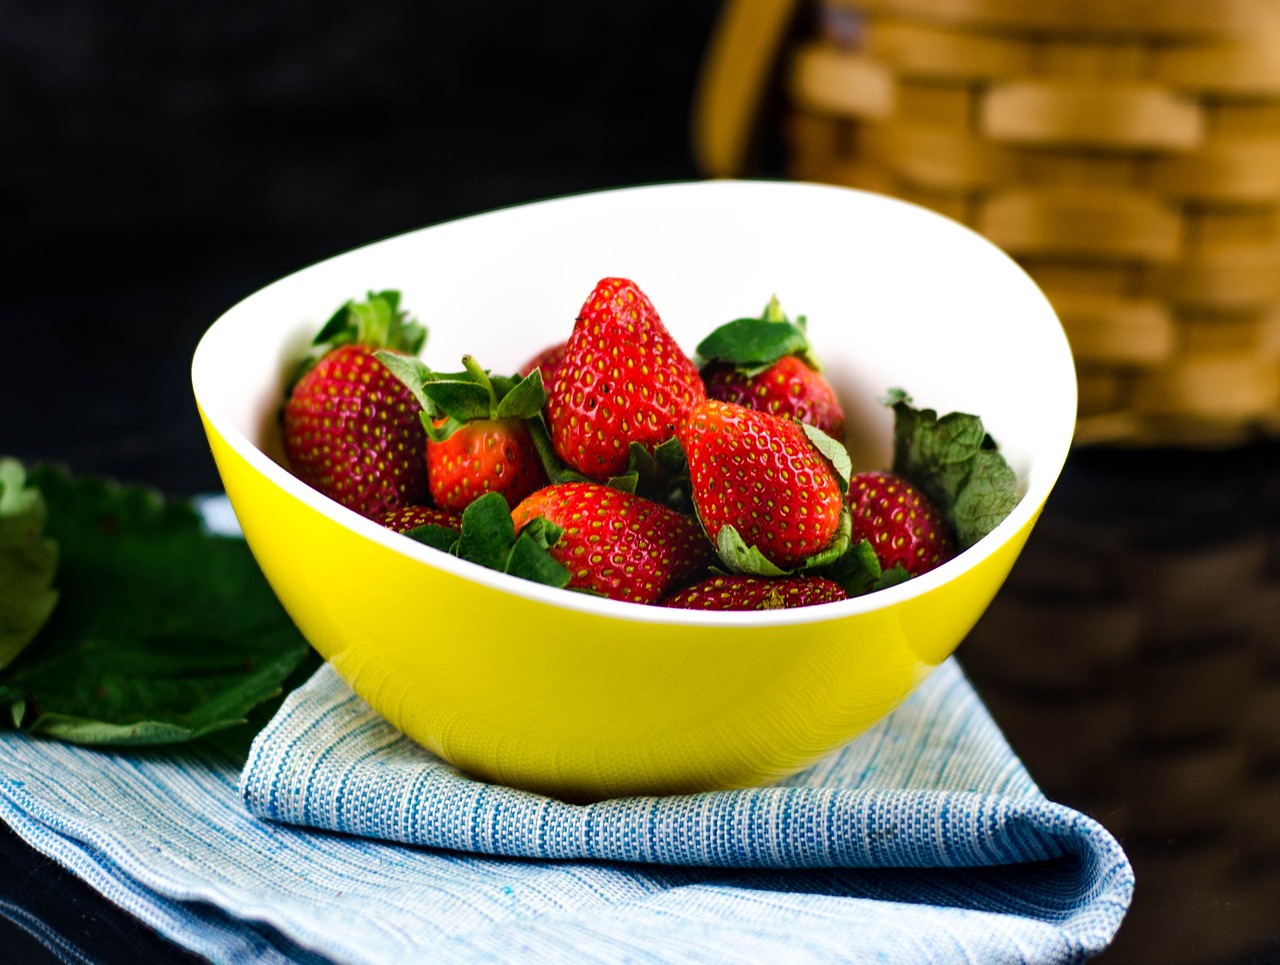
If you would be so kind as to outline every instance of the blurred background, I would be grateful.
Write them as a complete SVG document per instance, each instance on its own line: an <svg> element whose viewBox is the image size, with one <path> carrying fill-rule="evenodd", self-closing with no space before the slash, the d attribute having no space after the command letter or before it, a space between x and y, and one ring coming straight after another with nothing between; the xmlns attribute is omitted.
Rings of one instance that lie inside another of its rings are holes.
<svg viewBox="0 0 1280 965"><path fill-rule="evenodd" d="M963 664L1047 795L1095 816L1123 841L1139 876L1134 908L1104 962L1280 962L1280 112L1280 32L1275 1L1034 4L1027 0L752 0L419 4L395 0L190 6L13 0L0 7L0 200L6 213L0 451L195 495L219 487L189 392L188 361L201 332L227 307L282 274L367 241L476 211L583 190L718 175L822 180L896 194L972 224L1017 256L1056 302L1080 364L1082 410L1077 448L1009 586L960 652ZM3 830L0 843L0 944L13 961L68 961L68 946L99 962L188 960Z"/></svg>

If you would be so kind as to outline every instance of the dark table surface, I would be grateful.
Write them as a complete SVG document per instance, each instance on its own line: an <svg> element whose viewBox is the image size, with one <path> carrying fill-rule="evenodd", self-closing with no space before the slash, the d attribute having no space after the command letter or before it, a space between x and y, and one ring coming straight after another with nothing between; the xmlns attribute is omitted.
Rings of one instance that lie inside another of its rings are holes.
<svg viewBox="0 0 1280 965"><path fill-rule="evenodd" d="M188 365L197 339L219 313L279 275L364 242L472 212L576 191L699 177L687 147L690 97L718 2L689 0L607 5L570 0L434 5L378 0L356 5L296 2L191 6L16 1L0 11L0 111L7 142L0 164L8 279L0 311L7 343L0 383L0 453L151 484L176 497L216 490L220 485L191 401ZM1177 861L1223 839L1219 813L1168 826L1158 842L1143 834L1140 794L1122 780L1100 787L1059 766L1061 754L1043 750L1040 683L1002 673L1001 632L975 638L969 672L1050 796L1092 812L1119 833L1139 869L1139 896L1117 944L1104 958L1120 961L1280 961L1280 903L1254 909L1277 895L1270 863L1252 867L1233 892ZM1119 568L1180 540L1230 547L1256 530L1271 540L1263 593L1280 565L1280 449L1264 440L1231 452L1074 453L1028 551L1029 565L1012 578L1013 609L993 613L996 622L1040 604L1048 581L1070 586L1080 571L1080 547L1064 534L1097 533ZM11 962L179 962L193 960L0 827L0 959ZM1199 890L1204 899L1190 915L1181 890L1162 887L1162 877ZM765 142L759 174L775 176ZM1272 780L1276 761L1261 762L1261 779ZM1070 693L1044 698L1071 710Z"/></svg>

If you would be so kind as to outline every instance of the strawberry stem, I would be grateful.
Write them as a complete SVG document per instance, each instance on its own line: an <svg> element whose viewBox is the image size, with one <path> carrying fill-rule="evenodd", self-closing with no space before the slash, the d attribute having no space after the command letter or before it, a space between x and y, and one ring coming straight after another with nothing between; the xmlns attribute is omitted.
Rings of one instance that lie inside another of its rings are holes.
<svg viewBox="0 0 1280 965"><path fill-rule="evenodd" d="M465 354L462 359L462 363L466 372L471 376L475 383L483 387L487 392L489 399L489 417L494 418L499 401L488 372L481 366L471 354Z"/></svg>
<svg viewBox="0 0 1280 965"><path fill-rule="evenodd" d="M532 440L547 477L550 483L577 482L588 482L587 477L567 467L556 453L542 414L531 418L527 422Z"/></svg>

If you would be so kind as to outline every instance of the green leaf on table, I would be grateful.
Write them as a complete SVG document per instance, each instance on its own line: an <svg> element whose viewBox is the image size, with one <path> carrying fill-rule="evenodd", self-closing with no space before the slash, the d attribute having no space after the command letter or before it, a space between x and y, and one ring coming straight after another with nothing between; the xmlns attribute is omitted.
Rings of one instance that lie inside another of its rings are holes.
<svg viewBox="0 0 1280 965"><path fill-rule="evenodd" d="M0 705L16 727L55 738L89 744L138 745L186 741L242 724L252 710L280 693L283 681L313 653L272 592L243 540L207 535L195 510L184 502L168 501L152 490L94 477L74 478L56 467L37 467L29 477L48 505L47 533L60 545L59 606L31 645L0 676Z"/></svg>
<svg viewBox="0 0 1280 965"><path fill-rule="evenodd" d="M25 468L16 459L0 459L0 668L9 665L33 639L51 615L58 601L58 593L53 587L58 561L57 542L44 536L47 512L45 501L39 490L27 483Z"/></svg>
<svg viewBox="0 0 1280 965"><path fill-rule="evenodd" d="M885 400L895 413L893 470L918 486L952 525L960 549L968 548L996 527L1018 503L1017 478L976 415L955 412L939 417L935 410L914 408L908 395L900 389L893 389Z"/></svg>

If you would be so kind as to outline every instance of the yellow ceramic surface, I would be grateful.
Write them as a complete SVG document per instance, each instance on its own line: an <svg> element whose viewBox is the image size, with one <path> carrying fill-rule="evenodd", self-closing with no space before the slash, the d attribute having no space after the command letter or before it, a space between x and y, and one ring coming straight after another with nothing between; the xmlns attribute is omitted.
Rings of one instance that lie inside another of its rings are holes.
<svg viewBox="0 0 1280 965"><path fill-rule="evenodd" d="M215 459L249 544L269 581L304 634L361 696L411 738L475 776L576 800L637 793L672 793L753 784L793 772L843 743L889 712L960 643L1003 583L1062 467L1075 418L1074 368L1057 319L1039 291L1007 257L967 229L922 209L859 191L785 183L713 182L636 188L544 202L432 227L350 252L287 277L243 301L214 324L196 352L192 381ZM575 313L597 280L611 274L631 277L651 296L668 327L688 350L717 323L758 312L774 292L792 314L807 314L811 337L847 407L855 467L882 467L888 460L891 414L875 400L889 387L902 386L923 406L980 413L1021 479L1025 494L1013 513L990 537L930 574L860 599L796 610L721 614L643 607L547 588L473 566L391 533L318 495L281 467L275 418L284 367L338 304L370 289L395 288L431 331L424 357L434 368L453 369L468 350L489 367L508 371L570 331Z"/></svg>

